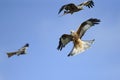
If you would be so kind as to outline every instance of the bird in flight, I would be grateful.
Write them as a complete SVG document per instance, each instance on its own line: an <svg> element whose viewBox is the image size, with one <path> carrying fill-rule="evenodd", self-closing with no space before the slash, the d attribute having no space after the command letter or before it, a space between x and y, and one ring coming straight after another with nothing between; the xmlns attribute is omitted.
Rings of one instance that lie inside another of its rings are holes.
<svg viewBox="0 0 120 80"><path fill-rule="evenodd" d="M29 46L28 42L27 44L26 44L21 48L14 52L9 52L8 51L7 56L10 57L14 55L18 55L17 56L21 55L26 54L26 51Z"/></svg>
<svg viewBox="0 0 120 80"><path fill-rule="evenodd" d="M63 11L64 11L63 15L71 13L69 14L72 14L75 12L77 12L84 9L82 8L85 6L87 6L89 8L93 8L94 4L95 3L91 0L87 0L89 1L86 1L78 5L76 5L73 3L66 4L61 7L58 13L59 14Z"/></svg>
<svg viewBox="0 0 120 80"><path fill-rule="evenodd" d="M83 52L87 49L90 48L91 44L94 42L94 38L93 40L81 40L81 39L84 35L87 30L91 27L97 24L99 24L100 20L100 19L95 18L91 18L83 22L80 26L77 31L71 31L71 34L63 34L59 39L59 44L57 48L57 49L61 51L62 49L63 48L70 42L72 41L74 46L73 47L69 54L67 55L69 56L73 56L79 54Z"/></svg>

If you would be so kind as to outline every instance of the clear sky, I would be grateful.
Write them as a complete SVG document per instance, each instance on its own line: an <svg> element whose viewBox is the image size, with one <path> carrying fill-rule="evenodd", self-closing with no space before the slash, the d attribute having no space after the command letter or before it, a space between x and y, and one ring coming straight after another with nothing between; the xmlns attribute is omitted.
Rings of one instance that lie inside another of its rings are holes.
<svg viewBox="0 0 120 80"><path fill-rule="evenodd" d="M94 0L95 6L89 10L87 7L82 11L72 14L74 15L70 15L61 16L57 14L61 6L68 3L72 3L79 4L86 0L0 0L0 80L120 80L120 24L120 0ZM90 18L97 18L101 20L100 24L95 26L88 30L83 38L84 40L88 40L95 39L95 41L91 48L81 54L71 57L67 57L67 54L71 51L73 44L69 43L62 51L58 51L57 48L60 36L65 33L70 33L70 30L76 30L82 22ZM25 43L30 43L30 47L28 49L28 54L19 56L14 56L10 58L7 57L6 52L14 51L22 47Z"/></svg>

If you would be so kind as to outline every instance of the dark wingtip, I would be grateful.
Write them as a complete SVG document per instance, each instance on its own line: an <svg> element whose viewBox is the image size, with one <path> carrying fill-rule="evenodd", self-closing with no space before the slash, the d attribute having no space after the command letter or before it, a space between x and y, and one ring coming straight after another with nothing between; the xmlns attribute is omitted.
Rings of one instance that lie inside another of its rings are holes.
<svg viewBox="0 0 120 80"><path fill-rule="evenodd" d="M91 2L92 6L95 6L93 0L91 0Z"/></svg>
<svg viewBox="0 0 120 80"><path fill-rule="evenodd" d="M16 54L14 53L6 53L8 57L9 58L14 55Z"/></svg>
<svg viewBox="0 0 120 80"><path fill-rule="evenodd" d="M59 10L58 14L60 14L66 5L63 5Z"/></svg>
<svg viewBox="0 0 120 80"><path fill-rule="evenodd" d="M61 11L59 11L58 13L59 15Z"/></svg>
<svg viewBox="0 0 120 80"><path fill-rule="evenodd" d="M62 48L62 46L61 37L59 40L59 44L57 48L57 50L60 50L61 52Z"/></svg>
<svg viewBox="0 0 120 80"><path fill-rule="evenodd" d="M92 26L93 26L100 23L102 21L99 19L95 18L91 18L86 21L88 21L92 22Z"/></svg>
<svg viewBox="0 0 120 80"><path fill-rule="evenodd" d="M57 48L57 50L61 51L62 49L62 45L60 43Z"/></svg>
<svg viewBox="0 0 120 80"><path fill-rule="evenodd" d="M68 54L67 57L70 57L72 55Z"/></svg>
<svg viewBox="0 0 120 80"><path fill-rule="evenodd" d="M59 50L59 44L58 47L55 49Z"/></svg>
<svg viewBox="0 0 120 80"><path fill-rule="evenodd" d="M95 3L91 0L90 0L88 5L86 6L89 8L93 8L94 4Z"/></svg>
<svg viewBox="0 0 120 80"><path fill-rule="evenodd" d="M95 41L95 39L91 40L94 41Z"/></svg>
<svg viewBox="0 0 120 80"><path fill-rule="evenodd" d="M101 22L101 20L96 18L91 18L89 19L88 20L88 21L97 22Z"/></svg>
<svg viewBox="0 0 120 80"><path fill-rule="evenodd" d="M12 56L8 54L10 53L6 53L9 59L10 57Z"/></svg>
<svg viewBox="0 0 120 80"><path fill-rule="evenodd" d="M67 56L68 57L70 57L74 55L69 53Z"/></svg>
<svg viewBox="0 0 120 80"><path fill-rule="evenodd" d="M73 55L69 54L68 53L67 57L71 57Z"/></svg>
<svg viewBox="0 0 120 80"><path fill-rule="evenodd" d="M26 42L25 47L29 47L29 43L27 43Z"/></svg>

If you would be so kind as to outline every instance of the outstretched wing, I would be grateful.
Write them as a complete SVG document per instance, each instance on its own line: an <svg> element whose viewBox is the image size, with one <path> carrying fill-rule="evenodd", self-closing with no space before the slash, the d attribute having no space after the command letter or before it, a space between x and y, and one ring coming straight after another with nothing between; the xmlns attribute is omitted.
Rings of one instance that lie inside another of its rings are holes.
<svg viewBox="0 0 120 80"><path fill-rule="evenodd" d="M68 5L63 5L60 9L58 13L59 15L61 13L63 9L66 9L64 8Z"/></svg>
<svg viewBox="0 0 120 80"><path fill-rule="evenodd" d="M14 55L16 55L16 54L18 51L14 52L7 52L7 54L8 58Z"/></svg>
<svg viewBox="0 0 120 80"><path fill-rule="evenodd" d="M29 44L27 42L23 47L18 50L21 51L25 51L29 46Z"/></svg>
<svg viewBox="0 0 120 80"><path fill-rule="evenodd" d="M29 47L29 44L27 43L22 47Z"/></svg>
<svg viewBox="0 0 120 80"><path fill-rule="evenodd" d="M58 13L59 14L60 13L65 9L66 11L70 10L68 11L75 11L73 10L77 9L76 5L72 3L68 3L70 4L63 5L60 9Z"/></svg>
<svg viewBox="0 0 120 80"><path fill-rule="evenodd" d="M86 1L80 4L79 6L87 6L88 8L92 8L94 6L94 2L91 0L87 0L89 1Z"/></svg>
<svg viewBox="0 0 120 80"><path fill-rule="evenodd" d="M78 30L77 29L77 34L78 34L81 39L82 37L88 29L96 24L99 24L100 20L96 18L91 18L81 24Z"/></svg>
<svg viewBox="0 0 120 80"><path fill-rule="evenodd" d="M58 50L62 50L63 46L64 48L66 44L67 45L71 40L72 42L72 36L67 34L63 34L60 38L59 40L59 44L57 48Z"/></svg>
<svg viewBox="0 0 120 80"><path fill-rule="evenodd" d="M18 49L17 54L16 52L17 55L26 54L27 52L27 48L28 50L29 44L27 42L22 48Z"/></svg>

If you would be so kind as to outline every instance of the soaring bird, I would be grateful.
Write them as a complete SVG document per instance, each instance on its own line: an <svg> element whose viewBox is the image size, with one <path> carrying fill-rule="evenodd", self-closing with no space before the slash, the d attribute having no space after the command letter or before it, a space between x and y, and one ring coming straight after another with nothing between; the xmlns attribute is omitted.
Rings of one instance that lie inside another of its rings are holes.
<svg viewBox="0 0 120 80"><path fill-rule="evenodd" d="M63 34L59 39L59 44L57 48L57 49L61 51L63 47L65 47L68 43L72 41L74 46L73 47L69 54L67 55L70 56L71 56L79 54L83 52L87 49L90 48L91 44L94 42L94 38L93 40L81 40L81 39L87 30L91 27L97 24L99 24L100 20L100 19L95 18L91 18L83 22L80 26L77 31L71 31L71 34Z"/></svg>
<svg viewBox="0 0 120 80"><path fill-rule="evenodd" d="M27 42L23 47L14 52L9 52L7 53L8 57L10 57L14 55L18 55L17 56L21 55L26 54L26 51L29 46L29 44Z"/></svg>
<svg viewBox="0 0 120 80"><path fill-rule="evenodd" d="M94 4L95 3L91 0L87 0L89 1L86 1L78 5L76 5L73 3L66 4L61 7L58 13L59 15L64 9L64 11L63 15L71 13L69 14L72 14L75 12L77 12L84 9L82 8L85 6L87 6L89 8L93 8Z"/></svg>

